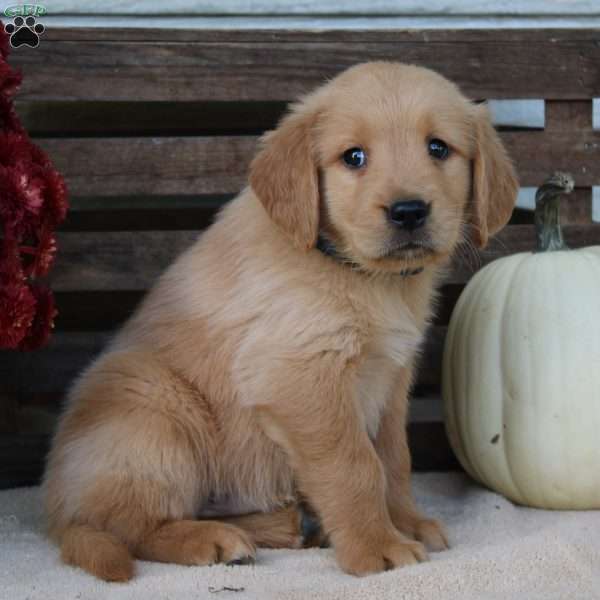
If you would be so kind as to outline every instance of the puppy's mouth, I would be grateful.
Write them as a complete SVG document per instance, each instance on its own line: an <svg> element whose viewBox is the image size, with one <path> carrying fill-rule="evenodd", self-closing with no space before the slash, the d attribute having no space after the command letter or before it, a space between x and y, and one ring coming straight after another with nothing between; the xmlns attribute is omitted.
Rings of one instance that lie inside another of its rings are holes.
<svg viewBox="0 0 600 600"><path fill-rule="evenodd" d="M407 241L409 242L391 244L384 248L379 258L402 259L409 261L417 261L422 260L435 253L435 249L429 242L418 240Z"/></svg>

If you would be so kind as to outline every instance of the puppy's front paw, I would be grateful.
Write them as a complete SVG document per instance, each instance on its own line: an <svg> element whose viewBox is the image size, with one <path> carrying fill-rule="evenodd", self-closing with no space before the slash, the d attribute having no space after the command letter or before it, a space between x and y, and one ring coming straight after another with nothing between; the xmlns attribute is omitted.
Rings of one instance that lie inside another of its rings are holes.
<svg viewBox="0 0 600 600"><path fill-rule="evenodd" d="M416 539L422 542L426 546L428 550L435 552L445 550L449 548L449 544L447 534L445 528L442 523L434 519L419 519L415 524L415 530L414 534Z"/></svg>
<svg viewBox="0 0 600 600"><path fill-rule="evenodd" d="M445 528L442 523L434 519L430 519L418 516L408 516L395 514L392 518L395 526L402 533L410 537L423 543L429 551L435 552L445 550L449 548L448 537Z"/></svg>
<svg viewBox="0 0 600 600"><path fill-rule="evenodd" d="M395 531L381 534L347 539L336 550L338 561L342 569L348 573L360 576L376 573L387 570L424 561L428 559L427 553L424 546L419 542L411 540Z"/></svg>

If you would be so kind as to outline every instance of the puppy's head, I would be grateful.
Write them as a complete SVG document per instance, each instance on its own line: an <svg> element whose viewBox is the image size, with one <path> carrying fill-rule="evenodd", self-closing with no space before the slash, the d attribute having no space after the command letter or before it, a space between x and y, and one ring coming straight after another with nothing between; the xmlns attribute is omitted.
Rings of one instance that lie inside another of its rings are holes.
<svg viewBox="0 0 600 600"><path fill-rule="evenodd" d="M465 234L480 248L485 245L489 237L505 225L513 209L518 184L514 170L491 124L487 109L466 99L454 84L434 72L414 66L389 63L366 63L349 69L293 107L276 130L263 136L261 149L251 165L250 184L269 215L299 249L313 248L320 233L335 245L337 252L366 270L392 272L445 261Z"/></svg>

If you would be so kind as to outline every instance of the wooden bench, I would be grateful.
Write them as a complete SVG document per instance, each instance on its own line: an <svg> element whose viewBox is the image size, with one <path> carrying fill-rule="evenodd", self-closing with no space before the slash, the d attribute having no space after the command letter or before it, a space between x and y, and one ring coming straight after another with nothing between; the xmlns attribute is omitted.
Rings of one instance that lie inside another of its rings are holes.
<svg viewBox="0 0 600 600"><path fill-rule="evenodd" d="M0 353L0 486L34 483L39 478L53 420L68 383L103 346L111 332L129 315L162 269L210 223L219 207L242 188L258 135L275 125L287 103L352 64L368 60L396 60L421 64L436 69L459 84L474 99L545 99L544 129L502 128L501 135L516 163L523 186L538 186L555 168L572 172L578 188L563 209L566 239L573 246L600 244L600 225L591 222L591 186L600 184L600 132L592 130L592 98L600 95L600 30L341 31L317 32L106 29L48 30L37 50L14 50L10 61L24 70L24 82L18 98L18 111L32 135L65 174L70 189L72 209L59 237L59 256L51 278L60 311L49 347L31 354ZM427 342L414 395L410 433L416 469L445 469L457 467L444 433L439 392L442 345L451 310L466 281L478 267L500 256L533 248L532 213L517 209L509 226L485 250L478 261L457 260L443 292L443 304Z"/></svg>

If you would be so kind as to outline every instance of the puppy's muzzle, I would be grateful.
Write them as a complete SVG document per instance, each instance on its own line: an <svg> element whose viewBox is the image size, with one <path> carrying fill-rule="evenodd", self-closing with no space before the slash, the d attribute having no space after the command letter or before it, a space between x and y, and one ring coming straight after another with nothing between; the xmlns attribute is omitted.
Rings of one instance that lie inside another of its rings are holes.
<svg viewBox="0 0 600 600"><path fill-rule="evenodd" d="M395 226L405 230L411 232L421 227L425 224L430 211L430 206L420 199L412 199L408 200L397 200L388 208L388 220Z"/></svg>

